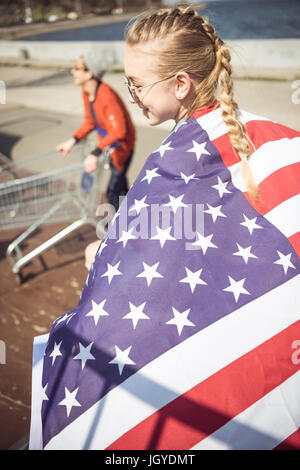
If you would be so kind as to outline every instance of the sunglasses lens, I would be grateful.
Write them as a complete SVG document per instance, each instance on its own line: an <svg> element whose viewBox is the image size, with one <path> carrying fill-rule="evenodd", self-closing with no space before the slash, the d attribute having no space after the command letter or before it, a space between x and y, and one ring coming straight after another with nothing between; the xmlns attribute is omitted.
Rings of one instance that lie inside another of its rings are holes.
<svg viewBox="0 0 300 470"><path fill-rule="evenodd" d="M127 87L129 93L131 97L134 101L136 101L135 94L131 87L130 83L127 77L125 77L124 80L125 84Z"/></svg>
<svg viewBox="0 0 300 470"><path fill-rule="evenodd" d="M129 88L129 92L134 101L136 101L134 92L133 91L130 87L129 85L128 90Z"/></svg>

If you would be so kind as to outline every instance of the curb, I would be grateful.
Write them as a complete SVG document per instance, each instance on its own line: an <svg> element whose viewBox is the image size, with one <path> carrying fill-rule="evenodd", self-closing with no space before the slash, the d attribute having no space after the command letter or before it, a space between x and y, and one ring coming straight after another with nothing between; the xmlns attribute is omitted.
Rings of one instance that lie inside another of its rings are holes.
<svg viewBox="0 0 300 470"><path fill-rule="evenodd" d="M249 67L234 65L232 74L233 78L243 80L259 80L282 81L288 81L300 79L300 66L297 68L283 69L279 68L275 69L271 68L253 67ZM0 57L0 66L32 68L33 69L45 69L69 72L74 65L74 60L60 60L54 61L25 58L6 57L8 58ZM123 64L119 63L111 64L108 70L108 73L124 73L124 69Z"/></svg>
<svg viewBox="0 0 300 470"><path fill-rule="evenodd" d="M78 57L93 45L100 53L106 57L110 65L109 72L123 71L123 62L125 50L125 41L119 41L77 41L68 41L64 42L54 41L0 41L0 65L13 65L36 68L47 68L61 70L70 70ZM227 41L231 54L231 62L235 78L250 79L294 80L300 77L300 39L267 39L263 40L237 40Z"/></svg>

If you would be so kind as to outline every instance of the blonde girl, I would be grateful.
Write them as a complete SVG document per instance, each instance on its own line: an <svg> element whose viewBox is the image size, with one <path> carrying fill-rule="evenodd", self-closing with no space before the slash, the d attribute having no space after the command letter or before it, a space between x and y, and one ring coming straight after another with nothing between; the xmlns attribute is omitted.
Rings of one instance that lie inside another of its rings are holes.
<svg viewBox="0 0 300 470"><path fill-rule="evenodd" d="M193 112L206 106L218 104L216 96L219 90L219 103L222 109L222 117L225 122L230 140L237 157L242 161L242 171L249 194L254 201L258 201L258 189L247 160L255 148L248 136L244 124L239 120L238 106L233 97L233 81L231 76L230 53L226 44L219 38L211 24L192 9L174 8L176 9L162 10L142 18L131 25L127 31L126 37L127 47L125 65L129 88L134 100L143 108L146 115L147 111L152 112L144 104L147 97L151 101L152 95L149 87L139 86L138 81L130 78L131 72L135 77L140 71L140 80L145 77L145 67L151 67L160 78L171 77L172 81L165 85L169 88L173 85L178 87L177 99L181 101L181 114L174 114L173 119L177 119L181 116L190 116ZM138 60L140 64L140 69L136 69Z"/></svg>

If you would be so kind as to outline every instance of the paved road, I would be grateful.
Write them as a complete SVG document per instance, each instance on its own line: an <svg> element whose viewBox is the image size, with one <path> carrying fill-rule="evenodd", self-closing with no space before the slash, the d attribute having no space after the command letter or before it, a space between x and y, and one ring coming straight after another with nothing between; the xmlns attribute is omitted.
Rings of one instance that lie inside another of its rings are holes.
<svg viewBox="0 0 300 470"><path fill-rule="evenodd" d="M80 121L82 114L82 105L80 92L73 83L73 79L70 73L52 69L39 69L16 67L0 67L0 78L6 83L7 91L7 105L0 105L4 111L6 106L20 105L45 111L57 112L77 117ZM240 107L253 113L262 115L296 129L300 129L300 113L299 105L295 104L292 99L296 84L292 81L256 80L235 80L235 95ZM157 135L158 130L169 130L173 127L170 122L156 128L149 128L139 108L128 103L128 93L123 81L122 73L107 73L104 78L120 95L128 105L129 110L137 127L145 128L145 135ZM143 148L143 154L153 151L153 146Z"/></svg>

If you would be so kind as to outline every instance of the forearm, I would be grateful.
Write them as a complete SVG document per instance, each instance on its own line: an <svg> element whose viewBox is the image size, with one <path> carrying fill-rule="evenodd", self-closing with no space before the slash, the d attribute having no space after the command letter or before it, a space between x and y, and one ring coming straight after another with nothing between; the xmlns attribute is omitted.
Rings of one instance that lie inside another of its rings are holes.
<svg viewBox="0 0 300 470"><path fill-rule="evenodd" d="M75 139L80 140L86 137L95 127L95 126L93 123L85 121L74 133L73 136Z"/></svg>

